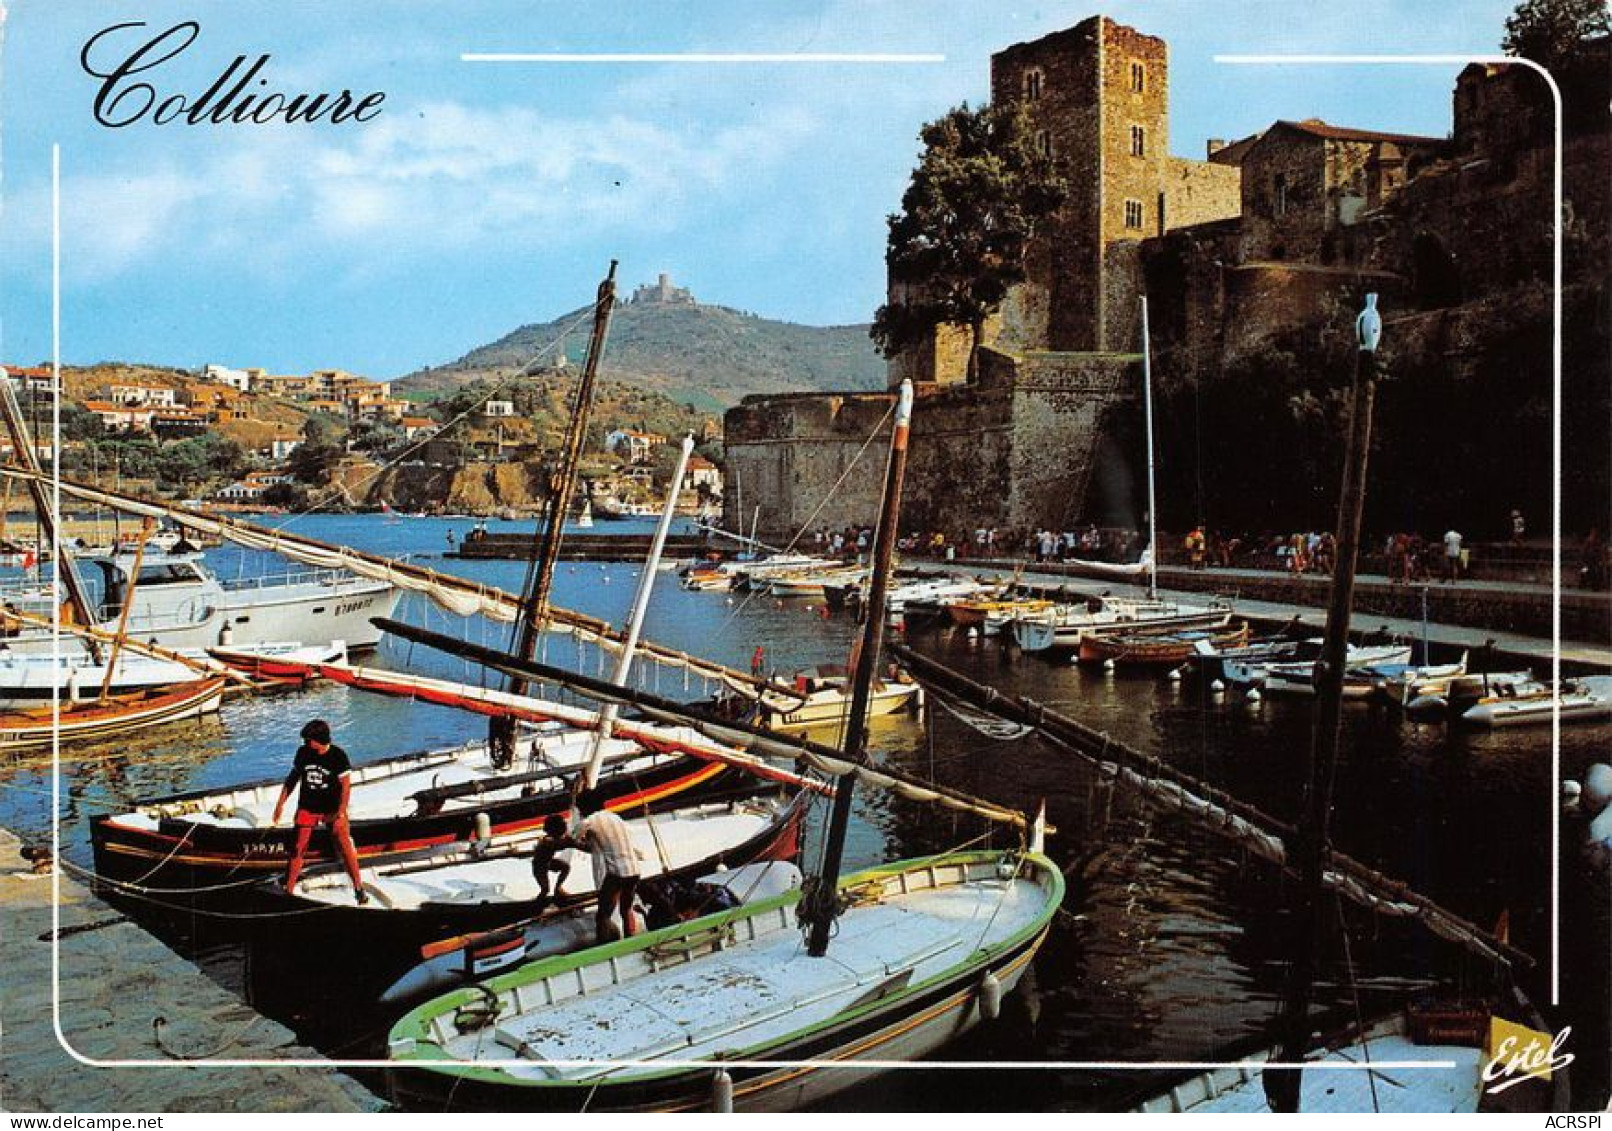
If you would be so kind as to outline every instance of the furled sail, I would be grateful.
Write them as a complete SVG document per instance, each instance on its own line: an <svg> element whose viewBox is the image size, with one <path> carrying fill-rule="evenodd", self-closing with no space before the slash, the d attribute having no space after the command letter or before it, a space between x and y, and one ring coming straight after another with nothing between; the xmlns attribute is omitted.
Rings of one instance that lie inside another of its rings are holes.
<svg viewBox="0 0 1612 1131"><path fill-rule="evenodd" d="M566 686L597 701L632 707L644 716L664 723L691 728L714 741L764 757L797 761L832 777L854 777L857 782L880 788L909 800L939 805L1028 831L1029 822L1023 813L893 768L854 763L832 747L775 733L746 723L717 717L702 709L535 662L523 662L504 653L386 618L375 618L375 622L387 631L502 672L517 671L533 681L547 681Z"/></svg>

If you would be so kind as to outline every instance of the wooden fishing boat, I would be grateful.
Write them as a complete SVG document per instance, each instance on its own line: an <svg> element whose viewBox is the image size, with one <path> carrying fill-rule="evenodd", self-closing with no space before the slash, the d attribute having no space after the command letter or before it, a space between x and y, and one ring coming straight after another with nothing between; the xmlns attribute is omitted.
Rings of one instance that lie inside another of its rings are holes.
<svg viewBox="0 0 1612 1131"><path fill-rule="evenodd" d="M835 1066L914 1059L931 1052L995 1012L1027 968L1063 898L1064 880L1056 864L1038 854L975 852L901 862L846 877L837 888L852 904L839 921L833 957L813 957L800 947L796 892L568 956L543 960L432 1000L405 1015L388 1034L388 1088L402 1105L421 1109L587 1109L595 1111L710 1110L730 1085L732 1108L783 1112L817 1101L867 1077Z"/></svg>
<svg viewBox="0 0 1612 1131"><path fill-rule="evenodd" d="M585 763L593 745L593 734L554 726L522 739L514 767L537 767L526 771L494 768L485 742L402 755L356 766L351 773L350 829L361 865L368 866L397 854L472 838L482 815L490 832L501 835L539 827L547 816L570 809L569 776ZM263 876L286 869L295 835L289 822L270 823L283 782L278 778L222 789L190 791L142 803L129 812L92 817L91 838L98 874L113 879L141 878L176 885ZM611 740L609 771L599 780L611 809L633 809L677 795L705 797L739 785L725 765L677 755L645 752L634 743ZM334 859L326 838L315 837L307 857L310 865Z"/></svg>
<svg viewBox="0 0 1612 1131"><path fill-rule="evenodd" d="M582 905L556 908L500 928L456 935L424 944L397 967L398 975L380 992L379 1001L386 1005L399 1005L444 992L530 961L578 951L596 943L594 907ZM680 893L661 888L662 895L671 895L669 906L657 906L654 899L642 907L643 919L651 930L734 906L766 900L801 888L800 868L785 859L763 859L699 876Z"/></svg>
<svg viewBox="0 0 1612 1131"><path fill-rule="evenodd" d="M967 598L947 603L944 607L947 616L953 626L965 630L972 629L992 634L1000 630L1001 626L1020 616L1030 616L1053 608L1055 602L1049 599L1026 597L987 597L983 598Z"/></svg>
<svg viewBox="0 0 1612 1131"><path fill-rule="evenodd" d="M1022 651L1065 653L1077 651L1084 637L1104 632L1189 629L1219 626L1228 623L1233 611L1230 605L1221 603L1199 606L1169 601L1110 597L1091 597L1078 605L1055 605L1048 609L1016 617L1010 622L1014 641Z"/></svg>
<svg viewBox="0 0 1612 1131"><path fill-rule="evenodd" d="M825 586L859 582L867 574L863 567L852 566L839 568L785 573L772 576L766 580L765 592L776 598L805 597L823 597Z"/></svg>
<svg viewBox="0 0 1612 1131"><path fill-rule="evenodd" d="M794 694L764 692L759 697L729 702L729 708L753 715L761 724L775 730L800 731L818 727L843 726L851 703L849 673L838 665L820 665L797 673L793 679ZM920 685L898 672L894 679L875 681L869 693L869 711L873 717L920 709L923 703L923 692Z"/></svg>
<svg viewBox="0 0 1612 1131"><path fill-rule="evenodd" d="M1547 684L1501 686L1495 694L1482 699L1461 714L1461 721L1473 726L1496 727L1549 723L1558 715L1563 722L1594 722L1612 718L1612 676L1592 676L1562 680L1559 690Z"/></svg>
<svg viewBox="0 0 1612 1131"><path fill-rule="evenodd" d="M1248 623L1244 621L1222 630L1207 630L1180 632L1141 632L1090 635L1082 639L1078 654L1080 661L1091 663L1113 662L1117 666L1178 666L1191 657L1199 644L1206 643L1215 648L1236 648L1247 644L1250 631Z"/></svg>
<svg viewBox="0 0 1612 1131"><path fill-rule="evenodd" d="M300 685L318 677L318 665L347 662L348 652L344 641L336 640L327 645L302 645L297 643L269 644L245 648L219 647L207 649L207 655L234 670L258 679L287 684Z"/></svg>
<svg viewBox="0 0 1612 1131"><path fill-rule="evenodd" d="M435 938L448 931L483 929L537 913L545 907L529 860L542 835L541 829L433 847L379 862L360 873L370 902L357 906L349 878L338 863L305 872L294 892L286 893L278 878L266 882L266 891L289 903L330 912L319 917L324 929L344 918L367 922L371 929L427 931ZM803 808L771 796L684 806L653 815L623 809L627 830L641 861L641 874L645 879L663 875L685 878L731 864L766 858L791 858L798 849L798 827ZM592 901L596 895L588 852L566 848L555 857L571 866L563 907Z"/></svg>
<svg viewBox="0 0 1612 1131"><path fill-rule="evenodd" d="M1314 675L1316 660L1260 665L1250 675L1246 682L1259 686L1267 693L1307 696L1314 695ZM1411 645L1391 645L1348 647L1346 671L1384 665L1401 665L1410 662ZM1356 697L1370 693L1370 687L1355 687Z"/></svg>
<svg viewBox="0 0 1612 1131"><path fill-rule="evenodd" d="M59 714L50 706L0 712L0 752L12 752L49 745L58 731L63 748L79 746L218 711L227 680L220 678L188 681L165 688L81 702L61 702Z"/></svg>

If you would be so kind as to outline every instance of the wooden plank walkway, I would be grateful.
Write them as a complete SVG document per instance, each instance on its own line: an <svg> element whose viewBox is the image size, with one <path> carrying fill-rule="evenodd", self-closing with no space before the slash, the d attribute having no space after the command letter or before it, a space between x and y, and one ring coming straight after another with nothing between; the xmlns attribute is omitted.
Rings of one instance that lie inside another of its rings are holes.
<svg viewBox="0 0 1612 1131"><path fill-rule="evenodd" d="M204 1068L173 1060L158 1067L101 1068L81 1063L59 1044L52 1021L52 881L49 874L34 875L14 835L0 828L0 916L5 924L0 946L0 1108L14 1112L360 1112L381 1110L385 1103L352 1078L333 1068ZM79 1055L99 1060L170 1060L164 1049L208 1059L317 1059L320 1054L298 1044L291 1031L259 1014L75 881L62 877L61 1033ZM155 1040L154 1019L165 1017L161 1048Z"/></svg>

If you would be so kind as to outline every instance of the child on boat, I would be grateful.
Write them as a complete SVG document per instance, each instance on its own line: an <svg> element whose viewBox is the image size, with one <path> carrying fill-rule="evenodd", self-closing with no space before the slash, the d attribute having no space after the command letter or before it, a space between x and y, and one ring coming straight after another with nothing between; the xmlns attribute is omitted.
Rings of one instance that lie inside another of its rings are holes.
<svg viewBox="0 0 1612 1131"><path fill-rule="evenodd" d="M546 904L551 900L557 901L566 897L563 886L570 873L570 864L556 855L565 848L574 847L575 843L567 833L567 825L564 817L554 813L546 818L543 827L544 836L535 847L531 861L533 875L538 885L541 900ZM549 887L549 878L551 874L556 877L551 897Z"/></svg>

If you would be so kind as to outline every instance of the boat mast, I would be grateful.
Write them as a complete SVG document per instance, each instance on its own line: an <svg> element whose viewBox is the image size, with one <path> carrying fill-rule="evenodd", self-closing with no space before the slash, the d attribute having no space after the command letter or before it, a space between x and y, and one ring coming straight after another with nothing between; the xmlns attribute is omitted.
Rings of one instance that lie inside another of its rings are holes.
<svg viewBox="0 0 1612 1131"><path fill-rule="evenodd" d="M1159 556L1157 540L1155 484L1155 462L1152 405L1152 396L1148 301L1145 293L1141 298L1141 332L1144 386L1144 404L1146 443L1147 483L1148 490L1147 501L1149 531L1148 544L1149 565L1148 574L1148 598L1152 599L1157 597L1157 569Z"/></svg>
<svg viewBox="0 0 1612 1131"><path fill-rule="evenodd" d="M564 523L575 486L576 474L591 407L594 386L615 302L616 260L611 260L606 279L599 286L596 298L593 327L585 366L578 384L573 415L565 439L559 464L550 483L544 524L537 535L537 557L525 597L525 613L514 653L523 659L532 658L548 612L553 575L558 558ZM490 755L495 767L513 764L516 730L512 719L494 719L489 728ZM508 677L505 690L516 695L525 693L527 682L519 677Z"/></svg>
<svg viewBox="0 0 1612 1131"><path fill-rule="evenodd" d="M684 439L663 510L641 573L622 647L617 659L613 680L619 686L626 687L633 663L637 643L655 582L659 564L681 490L688 461L694 445L691 432ZM584 781L585 787L592 788L597 782L607 741L611 735L618 712L618 704L608 703L602 706Z"/></svg>
<svg viewBox="0 0 1612 1131"><path fill-rule="evenodd" d="M1312 741L1307 756L1306 795L1288 857L1300 870L1294 921L1298 935L1295 960L1291 966L1279 1023L1279 1063L1300 1064L1311 1044L1308 1011L1321 942L1323 869L1329 854L1329 827L1340 733L1342 695L1362 516L1378 361L1375 351L1382 332L1374 294L1366 295L1366 305L1356 322L1358 344L1351 401L1350 431L1337 513L1337 557L1330 594L1323 652L1315 671L1316 703ZM1298 1112L1303 1069L1267 1069L1263 1075L1264 1090L1273 1110L1289 1113Z"/></svg>
<svg viewBox="0 0 1612 1131"><path fill-rule="evenodd" d="M887 586L899 518L913 401L912 381L904 380L900 386L890 447L882 509L877 528L862 637L856 655L850 705L843 748L847 760L856 765L863 763L870 690L882 640ZM854 777L846 776L839 782L832 808L823 863L814 888L802 902L803 916L809 923L808 953L815 958L825 954L837 908L839 877L854 790Z"/></svg>
<svg viewBox="0 0 1612 1131"><path fill-rule="evenodd" d="M53 554L54 572L66 587L75 620L84 626L93 627L97 622L75 559L60 535L57 519L45 488L45 479L8 375L0 380L0 414L10 435L16 460L29 474L27 484L33 499L37 526L44 534L43 540L36 539L36 562L42 560L46 543ZM97 662L102 658L100 646L92 641L86 645Z"/></svg>

